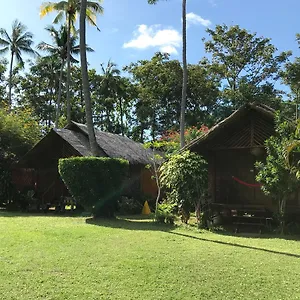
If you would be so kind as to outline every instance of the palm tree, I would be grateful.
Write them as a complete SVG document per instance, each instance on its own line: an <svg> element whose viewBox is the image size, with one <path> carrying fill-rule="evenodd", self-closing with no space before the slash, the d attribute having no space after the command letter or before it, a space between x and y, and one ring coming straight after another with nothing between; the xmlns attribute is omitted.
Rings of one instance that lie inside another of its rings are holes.
<svg viewBox="0 0 300 300"><path fill-rule="evenodd" d="M184 131L185 133L185 111L186 107L187 89L188 74L187 63L187 29L186 14L187 0L182 0L182 47L183 69L183 75L182 96L181 105L180 126L180 144L181 148L183 148L185 144ZM155 4L160 0L148 0L149 5L150 4Z"/></svg>
<svg viewBox="0 0 300 300"><path fill-rule="evenodd" d="M101 88L100 90L105 99L112 99L115 104L118 98L118 103L120 114L120 122L121 134L124 135L123 117L123 113L122 96L120 95L122 92L123 84L120 77L120 70L118 69L116 64L110 60L109 60L105 68L103 64L101 64L102 76L101 84ZM107 114L109 119L109 111Z"/></svg>
<svg viewBox="0 0 300 300"><path fill-rule="evenodd" d="M182 149L185 145L185 139L184 135L185 131L185 111L186 107L187 89L188 76L187 61L187 33L186 16L186 12L187 0L182 0L182 35L183 41L182 45L183 45L182 51L183 63L183 75L182 96L181 106L180 125L180 145Z"/></svg>
<svg viewBox="0 0 300 300"><path fill-rule="evenodd" d="M60 30L56 30L53 26L48 26L44 29L47 30L52 37L53 41L53 45L43 42L39 43L37 47L40 50L46 51L51 55L49 56L58 57L61 61L60 75L59 82L59 86L57 100L56 113L55 128L58 128L58 123L60 115L60 110L62 91L63 71L67 57L67 45L68 37L67 30L66 26L61 26ZM78 38L77 32L76 34L72 35L70 41L70 61L74 63L79 62L71 54L79 54L80 50L80 45L76 45ZM94 50L87 46L87 51L92 52Z"/></svg>
<svg viewBox="0 0 300 300"><path fill-rule="evenodd" d="M16 60L21 67L25 66L22 57L22 52L31 55L37 55L36 51L34 51L32 47L33 43L33 34L27 31L27 27L23 24L17 20L15 20L12 25L12 33L10 36L4 28L0 28L0 46L2 46L0 53L6 53L10 51L10 57L9 80L8 105L11 106L12 98L11 100L12 83L13 71L14 57Z"/></svg>
<svg viewBox="0 0 300 300"><path fill-rule="evenodd" d="M80 12L81 0L66 0L68 1L52 2L47 2L43 3L41 7L40 16L43 17L52 12L58 12L54 20L54 23L57 23L62 20L65 15L68 30L67 31L67 80L66 84L67 96L67 121L70 122L71 118L70 89L69 89L71 77L70 71L71 65L70 53L71 45L70 43L71 39L71 31L74 30L74 26L79 12ZM103 7L101 6L102 0L98 0L94 1L87 1L86 13L86 18L88 22L99 29L96 24L96 14L103 14Z"/></svg>
<svg viewBox="0 0 300 300"><path fill-rule="evenodd" d="M85 104L86 117L88 134L89 138L90 147L91 151L94 156L99 156L99 150L95 135L92 116L91 98L90 91L88 72L87 66L86 45L86 23L85 25L86 18L87 8L86 10L87 4L87 0L81 0L80 19L80 55L81 61L82 81L83 89Z"/></svg>

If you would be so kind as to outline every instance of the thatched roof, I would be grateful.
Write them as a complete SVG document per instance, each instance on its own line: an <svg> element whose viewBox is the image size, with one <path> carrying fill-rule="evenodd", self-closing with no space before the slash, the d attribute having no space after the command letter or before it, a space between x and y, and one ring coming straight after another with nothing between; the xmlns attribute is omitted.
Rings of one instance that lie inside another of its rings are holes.
<svg viewBox="0 0 300 300"><path fill-rule="evenodd" d="M233 140L235 138L233 133L233 131L237 129L240 131L241 128L233 128L237 123L243 121L251 112L255 112L262 117L266 121L264 124L260 124L259 128L262 132L260 134L260 141L266 138L273 132L274 128L273 121L274 123L275 110L267 106L260 104L256 104L247 104L243 106L237 110L228 117L218 123L214 126L207 132L201 136L195 139L185 146L181 151L188 150L193 150L196 148L202 148L215 139L219 139L223 137L226 131L230 131ZM244 131L244 135L248 134Z"/></svg>
<svg viewBox="0 0 300 300"><path fill-rule="evenodd" d="M72 122L63 129L53 129L39 142L20 160L19 165L27 165L28 163L37 159L50 159L72 156L92 156L89 143L87 129L86 125ZM127 137L100 131L95 128L96 139L100 149L101 156L113 158L122 158L128 160L130 164L138 164L145 165L150 163L152 153L150 149L145 149L143 145L132 140ZM62 143L67 146L63 150L58 148L63 147Z"/></svg>
<svg viewBox="0 0 300 300"><path fill-rule="evenodd" d="M122 158L127 160L133 164L148 164L150 161L151 150L145 149L143 145L132 140L125 136L120 135L102 131L95 129L95 133L97 142L104 155L111 158ZM63 137L67 141L78 151L84 156L92 156L89 145L87 127L86 125L74 122L72 122L63 129L57 131L57 133Z"/></svg>

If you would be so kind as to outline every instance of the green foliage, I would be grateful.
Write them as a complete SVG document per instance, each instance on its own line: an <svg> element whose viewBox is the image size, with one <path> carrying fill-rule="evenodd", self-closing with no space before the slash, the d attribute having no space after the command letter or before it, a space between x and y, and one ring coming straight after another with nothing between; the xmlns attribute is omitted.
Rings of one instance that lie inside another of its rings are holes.
<svg viewBox="0 0 300 300"><path fill-rule="evenodd" d="M297 134L296 131L295 124L282 118L278 113L276 119L276 134L268 139L265 143L267 151L267 157L265 162L256 162L256 168L258 169L258 173L256 177L257 181L261 183L263 192L267 195L269 195L278 202L278 213L280 220L282 232L284 228L285 211L286 203L293 193L297 191L299 183L297 176L298 168L293 167L292 164L288 164L288 149Z"/></svg>
<svg viewBox="0 0 300 300"><path fill-rule="evenodd" d="M101 216L112 217L116 208L116 204L122 194L129 165L128 161L120 159L89 157L73 157L75 158L60 159L58 168L60 175L73 197L77 201L87 210L93 212L96 217Z"/></svg>
<svg viewBox="0 0 300 300"><path fill-rule="evenodd" d="M278 108L279 102L280 101L278 92L274 88L274 82L278 79L281 68L291 54L290 51L281 53L277 56L277 50L269 38L260 37L255 33L251 33L237 25L228 27L227 25L218 25L213 29L206 29L211 39L205 41L205 50L212 55L210 65L214 73L219 74L220 78L227 83L222 90L222 100L234 109L245 103L256 101Z"/></svg>
<svg viewBox="0 0 300 300"><path fill-rule="evenodd" d="M40 127L36 119L32 114L32 111L28 109L23 109L17 108L10 110L5 107L0 107L0 199L4 202L11 200L12 196L13 188L11 184L11 164L14 162L27 152L39 139L41 135Z"/></svg>
<svg viewBox="0 0 300 300"><path fill-rule="evenodd" d="M158 208L155 214L155 221L159 223L164 223L168 224L173 225L176 219L175 211L176 205L176 204L165 201L165 202L162 203L158 205Z"/></svg>
<svg viewBox="0 0 300 300"><path fill-rule="evenodd" d="M170 195L173 200L179 207L181 214L187 222L189 218L189 213L194 206L194 208L204 199L207 189L207 163L202 157L194 153L186 151L179 154L175 154L161 166L160 170L161 174L160 176L161 184L170 191Z"/></svg>
<svg viewBox="0 0 300 300"><path fill-rule="evenodd" d="M140 60L125 67L125 71L129 72L136 87L137 95L134 105L135 118L134 123L136 129L134 133L136 138L143 142L146 138L144 133L148 130L153 141L159 136L163 135L166 130L179 130L178 121L180 117L180 108L182 93L182 68L179 60L171 60L168 54L157 53L149 60ZM186 116L186 124L188 127L214 123L215 119L212 113L217 103L219 81L210 71L210 69L200 65L189 65L188 68L189 75L187 91Z"/></svg>

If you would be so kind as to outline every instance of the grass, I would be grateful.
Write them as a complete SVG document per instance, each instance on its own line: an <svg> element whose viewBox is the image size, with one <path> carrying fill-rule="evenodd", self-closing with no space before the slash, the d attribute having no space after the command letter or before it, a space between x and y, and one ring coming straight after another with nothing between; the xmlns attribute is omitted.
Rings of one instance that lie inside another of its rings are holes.
<svg viewBox="0 0 300 300"><path fill-rule="evenodd" d="M65 217L17 215L0 212L0 299L7 299L300 299L300 245L297 240L281 238L229 236L207 232L199 232L185 227L176 228L157 226L148 220L128 218L121 220L103 220L96 222L80 217Z"/></svg>

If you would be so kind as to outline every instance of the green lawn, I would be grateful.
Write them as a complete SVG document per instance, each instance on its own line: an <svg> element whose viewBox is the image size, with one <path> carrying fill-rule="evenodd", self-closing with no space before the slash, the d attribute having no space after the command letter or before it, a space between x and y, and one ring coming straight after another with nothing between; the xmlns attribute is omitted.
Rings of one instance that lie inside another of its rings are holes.
<svg viewBox="0 0 300 300"><path fill-rule="evenodd" d="M275 238L230 236L181 228L159 227L146 220L131 219L108 221L104 220L94 224L81 217L67 217L14 215L1 212L0 217L0 299L300 299L300 241Z"/></svg>

